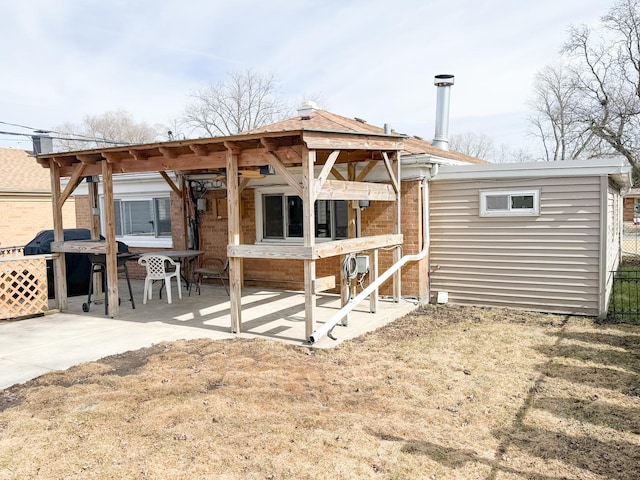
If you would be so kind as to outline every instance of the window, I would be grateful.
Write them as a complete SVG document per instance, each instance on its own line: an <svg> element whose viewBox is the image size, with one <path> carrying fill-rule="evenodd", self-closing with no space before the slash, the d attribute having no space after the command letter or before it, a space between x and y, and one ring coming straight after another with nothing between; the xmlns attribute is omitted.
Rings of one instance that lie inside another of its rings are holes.
<svg viewBox="0 0 640 480"><path fill-rule="evenodd" d="M131 246L150 247L155 246L159 247L172 246L171 215L170 197L159 197L137 198L123 198L114 200L115 224L116 235L117 239L126 243Z"/></svg>
<svg viewBox="0 0 640 480"><path fill-rule="evenodd" d="M480 216L516 216L539 215L539 190L530 190L526 191L480 191Z"/></svg>
<svg viewBox="0 0 640 480"><path fill-rule="evenodd" d="M257 225L262 228L258 235L258 239L295 239L303 237L303 201L298 195L289 195L282 193L266 193L256 196L261 204L261 222ZM317 200L314 205L315 223L315 238L320 239L342 239L347 238L348 201L343 200L331 201L327 200Z"/></svg>

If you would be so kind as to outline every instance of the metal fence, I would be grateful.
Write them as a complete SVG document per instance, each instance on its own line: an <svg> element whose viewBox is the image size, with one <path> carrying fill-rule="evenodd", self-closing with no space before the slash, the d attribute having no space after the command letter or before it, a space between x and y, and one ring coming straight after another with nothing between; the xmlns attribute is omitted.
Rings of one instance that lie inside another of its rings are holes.
<svg viewBox="0 0 640 480"><path fill-rule="evenodd" d="M640 323L640 269L633 269L632 268L611 272L613 279L613 286L607 316L607 321L611 322Z"/></svg>
<svg viewBox="0 0 640 480"><path fill-rule="evenodd" d="M622 250L623 256L640 257L640 225L638 225L633 222L624 222L622 236Z"/></svg>

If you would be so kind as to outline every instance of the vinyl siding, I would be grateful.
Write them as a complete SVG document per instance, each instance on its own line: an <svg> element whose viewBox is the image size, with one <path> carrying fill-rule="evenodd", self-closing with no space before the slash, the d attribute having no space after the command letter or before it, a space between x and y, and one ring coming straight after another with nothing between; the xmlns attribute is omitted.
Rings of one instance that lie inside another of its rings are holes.
<svg viewBox="0 0 640 480"><path fill-rule="evenodd" d="M604 306L602 311L607 311L608 303L613 286L613 273L618 267L620 261L621 253L622 217L623 200L619 188L610 183L607 192L607 233L605 283Z"/></svg>
<svg viewBox="0 0 640 480"><path fill-rule="evenodd" d="M561 313L597 315L599 307L600 275L601 178L596 176L583 177L568 177L513 179L506 181L481 180L477 181L432 181L431 186L430 209L431 245L430 251L431 292L446 291L451 302L510 307ZM479 212L480 190L540 190L540 215L534 216L480 217Z"/></svg>

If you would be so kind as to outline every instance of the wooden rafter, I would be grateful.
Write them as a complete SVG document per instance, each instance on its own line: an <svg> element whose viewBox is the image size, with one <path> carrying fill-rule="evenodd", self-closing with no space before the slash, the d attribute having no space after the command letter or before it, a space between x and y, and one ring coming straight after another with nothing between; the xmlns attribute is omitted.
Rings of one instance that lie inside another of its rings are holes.
<svg viewBox="0 0 640 480"><path fill-rule="evenodd" d="M399 191L399 187L400 187L398 180L398 178L394 172L389 158L387 152L382 152L382 154L385 166L391 180L392 184L393 187L396 193Z"/></svg>
<svg viewBox="0 0 640 480"><path fill-rule="evenodd" d="M332 170L335 163L340 153L340 150L334 150L329 156L326 161L316 182L316 189L315 191L316 199L319 192L322 188Z"/></svg>
<svg viewBox="0 0 640 480"><path fill-rule="evenodd" d="M346 181L346 179L336 168L332 168L331 171L332 175L337 179L342 181Z"/></svg>
<svg viewBox="0 0 640 480"><path fill-rule="evenodd" d="M367 176L375 167L378 163L377 161L373 160L369 162L368 162L364 169L357 175L356 180L356 181L361 182L365 180Z"/></svg>
<svg viewBox="0 0 640 480"><path fill-rule="evenodd" d="M176 194L181 198L182 198L182 192L175 184L165 171L160 171L159 173L165 181Z"/></svg>
<svg viewBox="0 0 640 480"><path fill-rule="evenodd" d="M158 149L161 154L166 158L173 159L177 158L178 155L175 149L173 149L165 147L159 147Z"/></svg>
<svg viewBox="0 0 640 480"><path fill-rule="evenodd" d="M87 166L85 163L80 163L76 165L74 172L61 195L59 201L62 206L77 187L83 178L83 173Z"/></svg>
<svg viewBox="0 0 640 480"><path fill-rule="evenodd" d="M149 157L149 156L146 151L132 149L130 151L129 149L129 154L137 161L146 161Z"/></svg>
<svg viewBox="0 0 640 480"><path fill-rule="evenodd" d="M295 191L298 196L303 197L303 189L298 180L293 177L278 157L276 151L277 147L272 143L265 139L261 139L261 142L267 150L265 157L269 164L275 169L277 173L284 177L287 182Z"/></svg>

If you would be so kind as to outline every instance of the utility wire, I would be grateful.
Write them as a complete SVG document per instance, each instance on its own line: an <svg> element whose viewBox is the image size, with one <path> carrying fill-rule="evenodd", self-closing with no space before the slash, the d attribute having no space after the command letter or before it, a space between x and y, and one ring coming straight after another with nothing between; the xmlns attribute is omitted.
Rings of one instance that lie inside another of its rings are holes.
<svg viewBox="0 0 640 480"><path fill-rule="evenodd" d="M104 143L118 145L133 145L129 142L125 142L113 141L104 139L94 138L87 137L87 138L61 137L55 136L48 136L52 139L86 142ZM0 131L0 135L23 136L29 137L33 137L35 134L31 134L15 132ZM6 122L0 122L1 124Z"/></svg>
<svg viewBox="0 0 640 480"><path fill-rule="evenodd" d="M107 143L121 144L125 144L127 145L132 143L126 142L121 142L109 140L104 140L82 134L61 132L53 130L47 129L41 129L13 123L8 122L0 121L0 124L8 125L27 129L32 130L37 133L52 133L60 135L69 136L74 138L61 138L66 140L84 141L80 139L83 138L88 139L85 141L91 141ZM26 136L34 136L30 134ZM54 137L50 137L52 138L61 139ZM0 132L1 134L6 132Z"/></svg>

